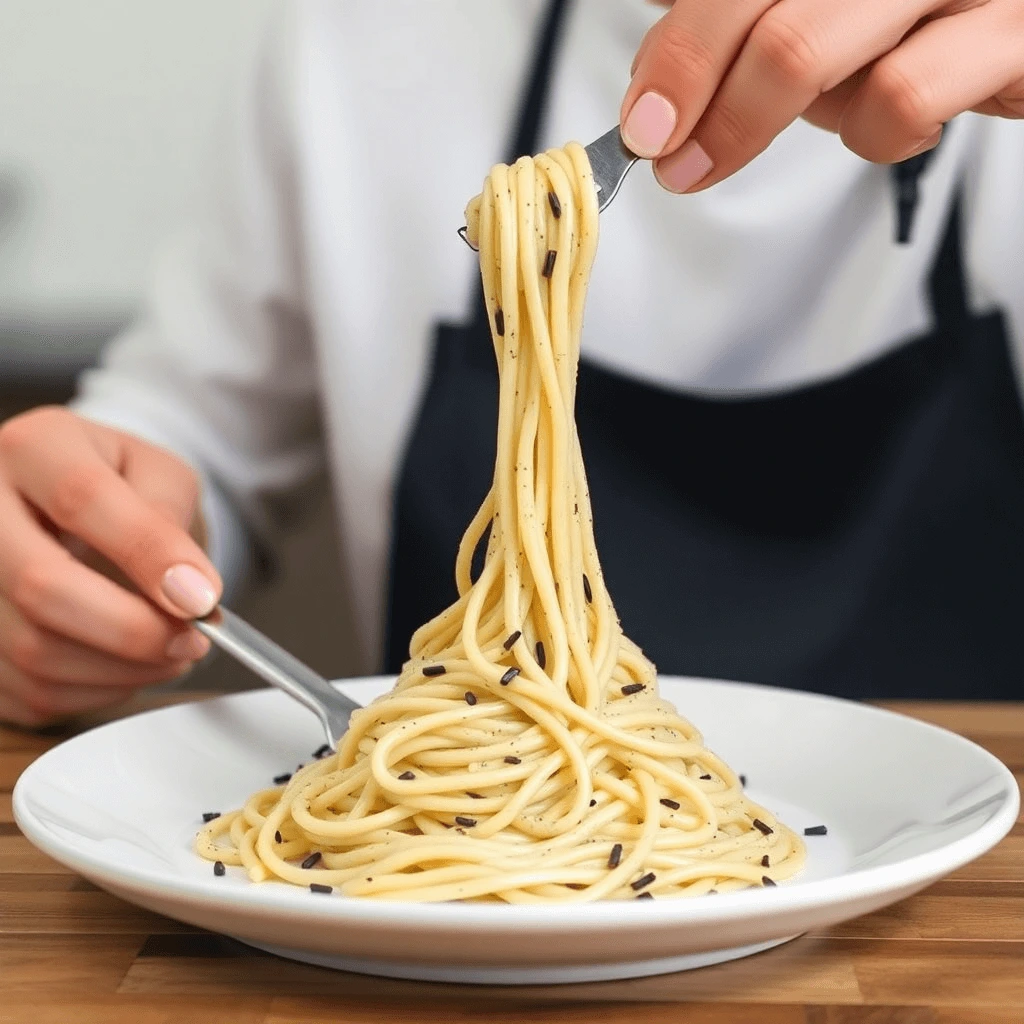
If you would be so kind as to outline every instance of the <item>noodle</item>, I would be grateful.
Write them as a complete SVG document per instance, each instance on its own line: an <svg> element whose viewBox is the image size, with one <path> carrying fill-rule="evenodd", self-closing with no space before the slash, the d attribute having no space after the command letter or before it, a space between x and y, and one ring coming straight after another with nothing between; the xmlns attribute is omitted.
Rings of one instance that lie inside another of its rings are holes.
<svg viewBox="0 0 1024 1024"><path fill-rule="evenodd" d="M585 293L597 241L597 200L588 160L580 145L495 167L467 212L468 237L479 246L484 292L500 374L497 450L493 484L462 540L455 565L459 599L412 636L409 659L391 692L355 714L337 752L300 770L285 785L257 792L241 810L210 821L197 836L197 851L205 858L243 866L253 881L275 878L299 885L331 886L346 895L421 901L484 899L519 903L697 895L787 880L804 865L804 843L768 812L747 799L734 772L704 746L699 732L658 695L654 667L623 634L605 585L594 542L590 502L573 412ZM487 543L480 576L472 579L473 552Z"/></svg>

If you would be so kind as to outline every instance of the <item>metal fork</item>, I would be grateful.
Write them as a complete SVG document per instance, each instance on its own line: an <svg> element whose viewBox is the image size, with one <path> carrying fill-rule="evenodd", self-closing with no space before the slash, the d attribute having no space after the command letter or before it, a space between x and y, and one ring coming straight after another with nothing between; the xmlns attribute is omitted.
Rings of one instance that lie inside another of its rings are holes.
<svg viewBox="0 0 1024 1024"><path fill-rule="evenodd" d="M619 127L617 125L585 147L593 172L595 187L598 193L598 211L603 211L617 194L628 171L639 160L638 156L628 149L622 139ZM466 227L461 227L458 233L470 248L477 250L469 241L466 234Z"/></svg>
<svg viewBox="0 0 1024 1024"><path fill-rule="evenodd" d="M238 616L222 606L218 606L205 618L194 620L193 625L219 647L271 684L285 692L316 714L324 731L328 749L335 751L337 739L347 731L351 714L361 706L336 690L321 676Z"/></svg>

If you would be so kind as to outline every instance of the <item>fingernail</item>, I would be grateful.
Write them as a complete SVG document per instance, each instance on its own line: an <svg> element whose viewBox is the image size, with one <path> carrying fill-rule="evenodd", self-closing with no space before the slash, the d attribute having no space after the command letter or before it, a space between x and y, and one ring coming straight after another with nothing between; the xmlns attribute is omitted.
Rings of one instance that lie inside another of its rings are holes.
<svg viewBox="0 0 1024 1024"><path fill-rule="evenodd" d="M938 143L942 136L942 129L940 129L926 139L912 147L895 161L897 163L910 159L926 151L934 148Z"/></svg>
<svg viewBox="0 0 1024 1024"><path fill-rule="evenodd" d="M163 593L168 599L189 616L198 617L206 615L216 606L218 598L216 591L204 575L191 565L179 564L168 570L163 579Z"/></svg>
<svg viewBox="0 0 1024 1024"><path fill-rule="evenodd" d="M166 650L167 657L176 661L186 661L190 662L200 660L210 651L210 642L201 634L194 630L190 630L174 637L169 643Z"/></svg>
<svg viewBox="0 0 1024 1024"><path fill-rule="evenodd" d="M621 128L621 135L629 149L642 158L654 158L661 152L675 128L677 117L675 109L669 101L656 92L645 92L634 104Z"/></svg>
<svg viewBox="0 0 1024 1024"><path fill-rule="evenodd" d="M683 193L703 179L714 167L713 161L694 139L690 139L677 151L656 164L655 173L660 183L668 190L675 193Z"/></svg>

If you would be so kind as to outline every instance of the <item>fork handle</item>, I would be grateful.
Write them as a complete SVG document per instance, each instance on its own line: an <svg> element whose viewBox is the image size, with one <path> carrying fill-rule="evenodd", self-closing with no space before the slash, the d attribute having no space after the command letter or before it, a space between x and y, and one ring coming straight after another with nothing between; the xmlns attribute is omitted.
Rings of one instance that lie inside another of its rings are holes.
<svg viewBox="0 0 1024 1024"><path fill-rule="evenodd" d="M195 627L219 647L272 685L284 691L316 714L324 728L330 747L334 749L336 739L347 726L349 715L360 706L334 689L324 678L237 615L223 606L218 606L208 616L194 621Z"/></svg>

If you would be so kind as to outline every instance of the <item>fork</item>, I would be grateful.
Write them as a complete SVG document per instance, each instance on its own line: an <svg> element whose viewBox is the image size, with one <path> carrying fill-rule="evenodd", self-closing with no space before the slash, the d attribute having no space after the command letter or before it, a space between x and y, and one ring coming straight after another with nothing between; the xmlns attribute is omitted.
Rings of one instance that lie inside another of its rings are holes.
<svg viewBox="0 0 1024 1024"><path fill-rule="evenodd" d="M193 621L194 626L218 646L266 681L282 690L316 714L324 731L327 750L334 751L339 737L347 730L351 714L361 706L333 688L328 681L224 606L218 606L205 617Z"/></svg>
<svg viewBox="0 0 1024 1024"><path fill-rule="evenodd" d="M617 194L628 171L639 158L636 154L629 150L622 139L619 126L617 125L585 147L593 173L595 188L598 193L598 211L603 211ZM458 232L461 237L475 252L477 248L470 243L466 234L466 227L461 227Z"/></svg>

